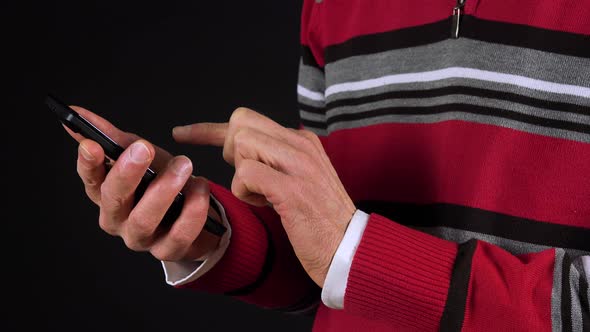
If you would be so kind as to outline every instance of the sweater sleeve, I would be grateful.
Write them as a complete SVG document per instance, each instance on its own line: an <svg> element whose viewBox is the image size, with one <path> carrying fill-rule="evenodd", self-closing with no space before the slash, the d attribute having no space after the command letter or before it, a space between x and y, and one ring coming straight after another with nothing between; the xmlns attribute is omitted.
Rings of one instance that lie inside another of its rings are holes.
<svg viewBox="0 0 590 332"><path fill-rule="evenodd" d="M306 273L295 255L284 231L279 217L272 208L251 206L239 200L228 190L211 182L212 195L222 204L231 227L231 238L223 256L211 269L191 282L177 285L178 288L188 288L232 296L252 304L277 310L301 313L309 313L320 303L321 290ZM305 0L303 4L301 20L301 37L302 49L300 59L297 92L300 112L318 113L324 106L324 74L313 53L321 49L309 37L313 30L310 26L315 9L314 2Z"/></svg>
<svg viewBox="0 0 590 332"><path fill-rule="evenodd" d="M514 255L497 246L476 239L461 243L447 241L399 224L372 212L352 262L344 298L344 310L352 314L388 321L392 326L405 326L413 330L428 331L552 331L590 331L590 319L588 279L583 262L588 256L573 257L560 248L551 248L534 253Z"/></svg>
<svg viewBox="0 0 590 332"><path fill-rule="evenodd" d="M223 207L227 220L231 226L232 234L228 246L223 255L211 269L197 279L190 282L174 286L180 289L191 289L216 294L231 296L248 303L270 309L291 312L302 312L314 307L319 303L320 289L308 276L297 259L284 231L280 218L271 207L256 207L243 202L235 197L229 190L210 181L211 194Z"/></svg>

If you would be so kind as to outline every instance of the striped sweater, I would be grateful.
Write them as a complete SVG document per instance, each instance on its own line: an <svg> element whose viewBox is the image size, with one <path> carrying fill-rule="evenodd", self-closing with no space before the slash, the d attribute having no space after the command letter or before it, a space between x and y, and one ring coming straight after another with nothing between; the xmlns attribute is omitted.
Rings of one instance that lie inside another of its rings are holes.
<svg viewBox="0 0 590 332"><path fill-rule="evenodd" d="M589 267L584 265L590 253L590 0L412 0L304 0L301 24L302 48L298 86L301 126L318 134L340 178L357 207L370 216L351 266L342 310L329 309L318 300L320 291L304 273L290 246L276 213L271 209L250 206L236 199L226 188L211 182L212 193L223 205L232 228L232 240L222 259L200 279L178 287L223 294L275 310L295 311L317 304L313 330L319 331L590 331L590 294L588 284Z"/></svg>

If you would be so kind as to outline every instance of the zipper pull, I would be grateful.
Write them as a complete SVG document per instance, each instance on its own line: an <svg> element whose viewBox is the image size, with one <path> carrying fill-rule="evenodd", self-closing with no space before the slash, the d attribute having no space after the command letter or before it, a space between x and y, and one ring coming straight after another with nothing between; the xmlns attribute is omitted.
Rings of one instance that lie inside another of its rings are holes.
<svg viewBox="0 0 590 332"><path fill-rule="evenodd" d="M460 21L463 8L465 4L466 0L457 0L456 5L453 9L452 14L451 38L457 39L459 36Z"/></svg>

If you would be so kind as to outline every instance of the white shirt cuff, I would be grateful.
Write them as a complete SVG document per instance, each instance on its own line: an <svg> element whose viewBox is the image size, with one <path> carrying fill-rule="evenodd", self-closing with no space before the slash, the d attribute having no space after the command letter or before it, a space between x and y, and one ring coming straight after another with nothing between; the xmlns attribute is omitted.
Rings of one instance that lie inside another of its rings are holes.
<svg viewBox="0 0 590 332"><path fill-rule="evenodd" d="M214 266L221 258L229 245L231 234L231 229L223 207L216 198L211 195L211 199L219 208L220 213L223 225L227 228L226 232L222 235L218 248L206 255L205 259L191 262L182 262L162 261L162 264L165 276L166 283L172 286L176 286L192 282L202 276Z"/></svg>
<svg viewBox="0 0 590 332"><path fill-rule="evenodd" d="M350 222L343 238L333 258L327 274L321 294L322 302L328 307L334 309L343 309L344 299L348 278L353 258L361 239L369 218L369 214L357 209Z"/></svg>

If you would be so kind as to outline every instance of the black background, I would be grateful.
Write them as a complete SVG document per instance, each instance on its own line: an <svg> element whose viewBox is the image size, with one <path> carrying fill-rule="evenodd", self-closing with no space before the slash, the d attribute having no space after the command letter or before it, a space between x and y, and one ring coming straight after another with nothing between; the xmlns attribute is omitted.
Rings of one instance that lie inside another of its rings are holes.
<svg viewBox="0 0 590 332"><path fill-rule="evenodd" d="M46 92L53 92L67 103L83 106L105 117L122 129L136 133L176 154L185 154L193 160L196 173L229 187L234 170L222 160L220 148L179 145L172 142L171 133L172 126L202 121L225 122L236 107L247 106L267 115L284 126L297 127L296 91L301 1L161 1L157 2L107 1L53 1L10 4L2 14L3 21L10 24L5 30L3 54L10 56L3 69L5 82L10 82L7 99L13 102L4 109L3 134L5 150L2 161L10 198L5 206L7 225L4 244L9 244L4 260L5 294L10 294L7 325L19 330L64 331L310 331L313 318L272 312L225 297L175 289L165 284L161 264L148 254L129 251L119 238L109 236L97 227L98 210L85 195L75 169L77 146L42 103Z"/></svg>

